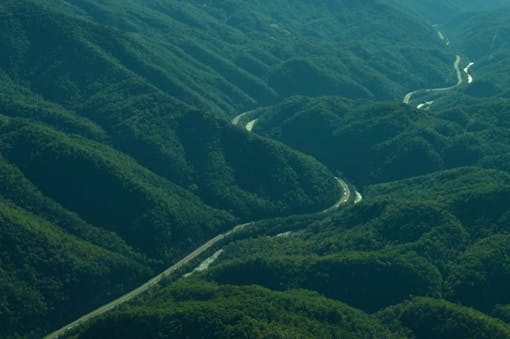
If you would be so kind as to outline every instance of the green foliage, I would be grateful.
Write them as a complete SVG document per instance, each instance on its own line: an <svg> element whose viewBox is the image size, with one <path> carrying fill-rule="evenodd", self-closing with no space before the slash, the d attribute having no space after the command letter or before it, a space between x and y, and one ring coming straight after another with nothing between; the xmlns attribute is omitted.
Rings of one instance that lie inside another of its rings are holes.
<svg viewBox="0 0 510 339"><path fill-rule="evenodd" d="M33 336L38 336L51 329L51 324L67 321L120 292L125 291L151 272L144 263L89 243L67 233L51 222L1 199L0 204L0 270L1 274L0 283L0 336L25 335L31 331Z"/></svg>
<svg viewBox="0 0 510 339"><path fill-rule="evenodd" d="M409 336L417 339L434 338L477 338L508 338L510 335L510 326L501 321L469 308L461 306L442 300L427 298L414 298L411 300L399 305L392 306L377 313L377 317L391 328L395 326L398 328L403 327L409 329Z"/></svg>
<svg viewBox="0 0 510 339"><path fill-rule="evenodd" d="M504 321L508 324L510 324L510 305L497 305L494 309L492 313L493 316L500 319Z"/></svg>
<svg viewBox="0 0 510 339"><path fill-rule="evenodd" d="M74 211L91 224L98 225L116 233L138 250L155 259L174 259L198 241L204 240L233 224L235 220L226 213L208 208L196 197L177 186L141 167L128 157L106 146L75 136L68 136L36 124L28 124L14 120L2 133L1 142L4 156L18 167L30 181L39 187L44 194L57 201L69 210ZM191 233L197 238L191 240Z"/></svg>
<svg viewBox="0 0 510 339"><path fill-rule="evenodd" d="M433 29L402 7L431 19L430 5L438 12L438 3L363 1L192 1L7 0L0 3L0 337L36 337L119 295L239 221L317 212L337 201L341 192L330 171L311 156L360 185L367 185L364 202L330 213L271 219L237 233L207 273L195 273L191 279L150 291L135 302L89 324L74 335L85 337L340 337L344 338L443 337L509 337L508 325L480 313L440 299L410 298L415 295L449 299L508 320L509 249L510 163L509 113L508 88L508 43L500 39L507 33L508 11L462 16L458 28L447 27L454 45L476 60L476 83L456 89L455 96L438 100L441 110L428 112L397 103L370 101L374 99L400 100L408 90L443 86L451 81L451 50L446 50ZM250 134L222 119L257 107L249 116L259 119L254 130L281 142ZM500 1L441 1L450 10L496 6ZM390 306L377 314L385 323L350 306L372 312ZM489 18L492 25L478 29Z"/></svg>
<svg viewBox="0 0 510 339"><path fill-rule="evenodd" d="M437 172L429 175L393 182L370 186L366 192L367 196L388 196L404 200L434 200L443 205L460 220L473 237L479 238L500 232L508 232L508 210L510 195L510 176L505 172L494 170L490 170L474 168L460 168L452 170Z"/></svg>
<svg viewBox="0 0 510 339"><path fill-rule="evenodd" d="M510 7L505 1L501 6L495 10L484 12L476 12L468 13L453 20L446 27L456 48L473 60L475 64L471 70L475 80L472 85L465 89L465 93L468 97L475 98L496 98L501 97L510 98L510 83L507 78L510 71L509 61L510 59L510 45L505 37L510 33L509 16Z"/></svg>
<svg viewBox="0 0 510 339"><path fill-rule="evenodd" d="M382 307L396 303L405 299L411 295L424 295L437 296L440 290L441 282L441 277L438 271L424 259L412 253L402 254L389 253L353 252L322 257L249 257L224 263L213 270L210 274L211 278L222 283L239 285L256 284L279 290L297 288L305 288L314 290L328 297L343 301L352 306L369 311L374 311Z"/></svg>
<svg viewBox="0 0 510 339"><path fill-rule="evenodd" d="M418 14L424 18L429 22L442 24L465 13L485 11L493 9L505 3L505 0L430 0L426 2L417 0L391 0L395 5L414 14Z"/></svg>
<svg viewBox="0 0 510 339"><path fill-rule="evenodd" d="M61 116L104 132L103 138L114 148L131 156L142 165L157 174L185 188L193 187L198 195L209 205L230 211L245 218L268 216L292 212L317 210L335 201L339 192L328 171L313 160L257 138L249 138L226 122L198 111L179 101L176 97L192 102L188 97L168 89L168 82L176 78L167 74L164 79L153 79L157 72L148 62L154 60L153 52L132 37L115 29L95 24L30 1L8 2L2 7L8 18L1 32L21 37L17 42L7 39L3 42L7 54L19 50L20 56L5 55L0 61L0 68L5 70L6 82L30 87L27 102L34 94L65 108L59 108ZM258 172L256 178L238 164L261 163L255 159L267 152L278 154L275 165ZM245 143L256 148L256 154L249 154L250 149L230 155L225 145L235 145ZM29 107L14 108L8 115L33 117ZM304 171L299 179L295 173L291 182L282 182L281 178L295 170ZM56 123L43 116L36 119L55 125L60 131L62 123ZM258 179L272 176L272 180L261 184ZM49 41L43 36L52 36ZM16 91L10 89L9 96ZM79 66L74 60L80 60Z"/></svg>
<svg viewBox="0 0 510 339"><path fill-rule="evenodd" d="M67 232L94 244L128 256L137 256L130 247L126 245L122 239L113 233L87 223L75 214L65 209L60 205L42 194L23 174L20 170L0 157L0 179L2 183L2 188L0 194L4 200L9 201L12 205L16 205L57 225Z"/></svg>
<svg viewBox="0 0 510 339"><path fill-rule="evenodd" d="M36 77L34 87L52 97L70 102L86 98L94 87L87 84L92 78L95 84L105 86L113 74L116 79L123 66L128 68L168 94L204 109L232 115L251 107L274 103L286 96L299 94L314 95L334 94L356 97L398 98L411 88L418 88L445 82L443 75L449 67L447 54L428 26L392 7L379 2L359 2L338 1L321 4L283 0L268 6L260 1L210 2L204 7L200 1L180 1L151 3L138 1L102 3L96 0L39 2L25 1L7 1L3 6L6 19L2 27L2 50L14 52L3 55L5 70L16 74L21 68L20 61L41 52L40 61L45 60L44 45L30 42L33 38L52 37L46 43L62 42L56 51L66 53L69 62L79 56L82 72L79 77L68 71L71 65L66 62L61 65L49 65L47 73L39 71L41 65L32 65L30 73ZM100 51L99 63L116 60L121 64L114 68L106 68L96 77L92 77L93 66L82 59L84 46L87 55ZM53 31L54 23L63 20L71 24L72 18L63 18L63 13L89 21L73 24L69 32L80 40L72 42L62 29ZM311 84L309 76L319 82L321 90ZM108 31L90 24L96 22L109 27ZM61 48L70 42L77 49ZM32 27L26 31L23 27L28 21ZM418 66L429 63L430 70ZM82 33L83 26L93 32ZM382 49L386 58L379 58ZM8 38L15 32L16 39ZM21 14L13 17L9 13Z"/></svg>
<svg viewBox="0 0 510 339"><path fill-rule="evenodd" d="M447 280L446 287L447 293L450 298L465 305L472 306L485 311L489 311L493 309L496 304L508 304L510 300L508 293L508 286L510 283L510 235L495 235L484 239L476 243L460 256L458 261L453 267Z"/></svg>
<svg viewBox="0 0 510 339"><path fill-rule="evenodd" d="M315 160L276 142L247 134L219 118L192 107L188 103L214 112L231 114L240 108L276 100L277 95L262 79L238 67L236 59L250 53L238 52L229 57L213 46L230 46L229 36L218 35L219 44L186 33L188 28L160 10L132 1L123 12L125 1L106 5L95 1L68 2L46 1L2 1L0 5L0 138L0 195L5 213L24 216L15 222L5 217L0 223L2 236L0 261L6 301L2 301L2 335L37 336L125 291L179 258L203 242L235 225L239 219L251 219L321 210L338 200L341 191L330 172ZM47 230L43 238L28 231L14 237L15 224L23 231L42 224ZM197 7L192 10L197 26L206 15ZM186 42L167 38L170 31L191 38ZM69 247L64 253L57 244L69 238ZM38 258L30 248L49 264L40 269ZM187 13L191 8L183 2L175 6ZM20 301L24 289L33 304ZM226 26L209 18L219 31ZM25 260L14 270L12 260ZM133 13L139 13L143 20L132 18Z"/></svg>
<svg viewBox="0 0 510 339"><path fill-rule="evenodd" d="M15 83L0 71L0 112L11 117L17 117L31 119L45 123L65 132L77 134L96 140L103 140L107 139L105 132L98 125L87 119L74 114L58 105L46 101L41 97L34 94L26 88Z"/></svg>
<svg viewBox="0 0 510 339"><path fill-rule="evenodd" d="M332 168L343 173L356 182L363 185L396 180L425 174L444 169L470 165L478 165L505 170L509 167L505 158L510 152L508 145L509 125L503 117L508 111L508 104L507 100L483 102L476 105L460 104L454 109L449 109L433 114L426 111L419 111L400 104L365 101L353 101L338 97L309 98L305 97L292 97L279 104L256 112L258 120L255 128L256 132L279 140L297 149L314 156Z"/></svg>
<svg viewBox="0 0 510 339"><path fill-rule="evenodd" d="M366 338L400 338L399 334L390 332L376 320L368 315L339 302L329 300L312 293L300 290L284 292L274 292L258 287L231 287L195 282L193 283L177 283L160 292L154 304L132 307L109 315L92 323L79 334L78 338L95 338L102 337L117 338L158 337L221 338L258 338L262 337L281 338L313 338L317 337Z"/></svg>

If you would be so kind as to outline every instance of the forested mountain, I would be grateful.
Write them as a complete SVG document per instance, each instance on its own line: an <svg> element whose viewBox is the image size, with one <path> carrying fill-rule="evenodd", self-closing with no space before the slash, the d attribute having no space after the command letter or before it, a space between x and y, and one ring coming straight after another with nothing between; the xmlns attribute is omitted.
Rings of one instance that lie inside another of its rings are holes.
<svg viewBox="0 0 510 339"><path fill-rule="evenodd" d="M241 287L229 286L220 286L210 283L181 284L159 294L157 298L137 308L104 320L81 336L85 338L110 337L134 338L139 337L189 337L230 338L271 336L272 337L315 337L313 336L352 338L362 337L373 338L383 335L398 338L377 319L337 301L330 300L310 291L298 290L285 293L271 291L264 288L252 286ZM323 319L326 314L328 319Z"/></svg>
<svg viewBox="0 0 510 339"><path fill-rule="evenodd" d="M425 1L413 0L387 0L401 8L405 9L424 18L432 24L444 24L456 17L465 13L474 12L487 11L492 10L508 2L507 0L429 0Z"/></svg>
<svg viewBox="0 0 510 339"><path fill-rule="evenodd" d="M476 165L509 171L508 155L510 151L508 145L509 125L506 117L510 109L509 102L505 99L467 104L457 103L456 107L432 112L420 110L402 104L392 103L376 103L368 101L353 101L338 97L325 97L319 98L296 97L288 99L277 105L261 109L252 114L258 119L253 131L282 141L295 148L313 155L333 169L344 172L351 180L361 185L410 177L438 170L469 165Z"/></svg>
<svg viewBox="0 0 510 339"><path fill-rule="evenodd" d="M294 303L287 303L284 309L264 301L266 292L244 297L243 306L251 310L254 305L265 305L257 312L237 313L236 309L228 306L231 300L218 303L219 291L227 287L229 298L240 298L237 285L250 290L254 284L276 291L282 296L297 298L307 311L309 320L289 329L276 325L297 336L314 337L309 331L318 313L328 337L336 337L330 324L333 318L345 332L352 331L354 322L344 323L353 316L339 304L323 305L328 311L315 309L301 292L296 295L296 289L310 290L331 300L340 301L363 311L358 317L363 334L343 334L347 337L470 338L507 338L510 334L507 309L510 275L508 271L510 198L510 175L504 172L471 167L433 173L426 176L368 187L364 201L357 206L345 208L332 215L299 220L295 218L265 221L256 230L226 245L219 257L206 272L196 273L186 280L168 285L163 289L146 296L136 304L115 312L83 328L79 337L124 337L127 327L135 330L134 338L141 333L157 333L162 336L175 334L177 330L184 328L199 338L201 329L209 328L212 337L221 338L245 330L257 338L257 332L274 333L263 320L284 317L292 324L298 323ZM166 326L159 322L164 319Z"/></svg>
<svg viewBox="0 0 510 339"><path fill-rule="evenodd" d="M510 334L510 241L510 146L508 60L508 6L505 1L289 0L190 0L5 0L0 2L0 338L39 338L141 284L192 252L198 256L180 263L168 278L129 302L90 321L72 325L63 337L106 338L206 337L479 338L508 338ZM405 95L421 89L423 105L401 103ZM472 80L464 69L471 61Z"/></svg>
<svg viewBox="0 0 510 339"><path fill-rule="evenodd" d="M510 97L510 84L509 80L510 68L509 64L510 58L510 44L507 38L510 33L510 4L506 4L497 10L484 13L473 13L464 15L453 21L446 27L455 42L455 47L464 53L470 56L475 63L473 67L473 71L477 79L472 88L467 91L467 94L474 98L485 97Z"/></svg>
<svg viewBox="0 0 510 339"><path fill-rule="evenodd" d="M350 97L397 99L409 89L443 84L445 80L443 76L450 63L449 53L442 48L442 43L428 26L379 1L335 1L316 4L309 1L280 0L267 7L266 1L156 1L110 1L106 4L96 0L70 1L51 1L51 6L89 21L98 22L125 34L122 43L108 43L114 48L116 58L129 58L130 66L154 85L180 99L206 109L223 114L234 115L250 108L274 103L289 95L339 95ZM418 67L428 63L429 69Z"/></svg>
<svg viewBox="0 0 510 339"><path fill-rule="evenodd" d="M2 273L2 336L39 329L48 330L125 290L189 251L197 245L242 220L321 210L338 200L340 189L328 170L313 159L272 141L248 134L211 114L188 105L146 79L144 62L149 56L136 54L136 41L118 30L72 16L41 3L28 1L8 1L1 4L0 109L0 133L2 224L1 232L2 254L0 261ZM21 303L24 294L33 296Z"/></svg>

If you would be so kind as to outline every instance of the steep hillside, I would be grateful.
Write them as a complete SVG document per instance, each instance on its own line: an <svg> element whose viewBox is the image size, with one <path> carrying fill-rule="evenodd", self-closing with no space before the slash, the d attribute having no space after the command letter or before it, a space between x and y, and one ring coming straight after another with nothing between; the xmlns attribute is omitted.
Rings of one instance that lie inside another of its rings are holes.
<svg viewBox="0 0 510 339"><path fill-rule="evenodd" d="M508 4L498 10L480 14L478 13L466 14L451 22L446 28L451 36L455 48L460 50L471 58L475 63L472 70L475 77L475 81L472 87L465 93L475 98L486 97L510 97L510 82L508 81L510 54L510 44L506 38L510 32L510 5Z"/></svg>
<svg viewBox="0 0 510 339"><path fill-rule="evenodd" d="M457 337L477 339L486 338L507 338L510 334L510 326L498 320L471 309L453 304L448 302L426 298L415 298L408 302L391 307L378 313L378 317L388 322L388 324L397 324L409 329L409 336L416 338L450 338Z"/></svg>
<svg viewBox="0 0 510 339"><path fill-rule="evenodd" d="M510 108L507 100L488 101L469 104L461 102L454 108L436 112L418 110L402 104L364 101L352 101L337 97L310 98L304 97L296 97L288 99L277 105L258 110L251 115L257 120L253 130L257 133L272 137L306 153L313 155L333 169L339 171L361 185L411 177L443 169L476 164L508 171L508 123L505 117Z"/></svg>
<svg viewBox="0 0 510 339"><path fill-rule="evenodd" d="M304 337L392 338L508 336L510 265L510 143L508 63L507 7L491 12L501 1L461 1L301 0L158 0L0 0L0 338L40 337L127 292L179 261L171 275L149 280L147 291L107 314L72 327L71 337ZM420 109L399 102L411 90L449 86L459 79L450 65L455 58L464 68L472 58L475 81L454 88L432 108ZM451 39L451 45L429 22L448 19L455 14L458 18L440 28Z"/></svg>
<svg viewBox="0 0 510 339"><path fill-rule="evenodd" d="M136 65L145 78L159 88L187 102L223 114L233 115L257 106L274 103L289 95L340 95L350 97L397 99L411 88L419 88L445 84L444 76L450 59L435 31L415 17L409 16L394 8L376 0L357 2L338 0L322 3L282 0L267 5L264 1L209 2L197 1L110 1L107 5L96 0L68 1L59 0L52 3L63 10L129 33L130 38L136 41L136 52L145 54L143 63Z"/></svg>
<svg viewBox="0 0 510 339"><path fill-rule="evenodd" d="M188 106L155 87L138 74L132 65L144 61L144 57L134 54L136 49L129 38L113 30L66 16L29 3L5 4L5 10L14 12L1 31L18 39L4 40L1 66L9 78L5 87L9 88L11 82L27 88L28 101L18 97L17 91L6 91L4 114L34 118L49 123L49 118L28 111L30 100L49 101L48 110L57 111L68 119L89 125L98 133L104 132L103 140L118 150L130 155L139 163L159 175L187 189L191 188L208 203L244 216L270 214L288 207L295 210L310 209L332 202L338 190L330 185L333 181L325 169L311 160L272 142L247 135L224 122ZM274 154L274 160L266 167L257 166L257 158L266 152ZM252 171L260 174L269 185L254 185ZM283 183L279 178L300 167L301 176L291 173ZM279 200L285 191L292 202ZM323 183L308 183L322 176ZM225 185L229 186L231 193L226 195ZM244 207L247 199L251 208ZM325 190L323 195L315 189ZM308 189L297 188L309 185Z"/></svg>
<svg viewBox="0 0 510 339"><path fill-rule="evenodd" d="M2 273L0 307L1 336L39 336L135 286L212 237L232 227L239 221L322 210L338 200L341 190L332 174L317 161L276 142L251 135L215 116L197 109L174 97L168 82L145 62L158 53L142 46L136 38L119 30L76 17L47 3L31 1L5 1L0 4L0 161L1 236L0 269Z"/></svg>
<svg viewBox="0 0 510 339"><path fill-rule="evenodd" d="M507 0L431 0L427 1L411 0L388 0L400 8L405 9L424 18L429 22L433 24L445 24L450 20L465 13L473 12L488 11L507 3Z"/></svg>
<svg viewBox="0 0 510 339"><path fill-rule="evenodd" d="M509 324L492 317L493 312L503 319L508 301L507 287L509 282L508 261L508 229L497 225L508 225L510 176L503 172L473 168L441 172L425 177L377 186L370 190L364 202L329 215L304 219L292 218L265 221L256 228L221 247L221 251L206 271L197 272L177 283L170 283L123 309L91 322L77 333L78 337L87 338L97 336L121 337L129 329L136 331L158 331L165 334L183 328L193 334L192 325L210 328L214 336L228 335L226 328L237 329L251 313L254 304L262 306L256 317L257 321L273 309L279 316L269 316L286 335L298 329L279 325L280 317L290 317L288 321L294 325L293 302L288 301L285 311L280 308L279 297L292 295L305 303L303 294L295 295L295 289L304 289L324 306L329 305L329 311L318 311L310 300L300 309L308 311L307 321L301 322L300 332L319 321L326 331L331 331L331 320L344 329L347 317L335 318L333 305L341 302L374 314L387 328L371 327L375 334L362 325L364 335L356 334L351 337L464 338L506 338L510 332ZM257 302L252 301L252 296L244 294L244 300L231 306L241 292L253 291L255 284L276 291L270 304L265 299L266 293L259 290ZM255 321L247 332L251 334L267 331L265 322ZM241 304L245 310L244 316L228 316L238 308ZM229 291L229 300L218 301L218 292ZM157 319L164 319L170 326L164 326ZM302 337L313 337L304 331Z"/></svg>
<svg viewBox="0 0 510 339"><path fill-rule="evenodd" d="M313 338L311 337L374 338L382 336L389 338L402 338L397 332L391 332L375 318L339 302L332 301L306 291L295 291L280 293L257 287L238 287L220 286L208 283L181 283L161 292L154 302L126 312L118 312L110 317L94 324L81 333L80 338L90 338L107 337L111 338L144 337L198 337L219 338L259 337L288 337ZM272 304L270 309L262 305ZM197 303L196 297L201 298ZM328 319L323 319L326 314Z"/></svg>

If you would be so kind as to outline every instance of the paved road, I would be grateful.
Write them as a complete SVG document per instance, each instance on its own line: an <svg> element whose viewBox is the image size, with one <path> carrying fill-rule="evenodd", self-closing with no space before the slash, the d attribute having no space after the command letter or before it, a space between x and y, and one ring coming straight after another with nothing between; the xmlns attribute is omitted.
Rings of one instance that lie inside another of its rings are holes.
<svg viewBox="0 0 510 339"><path fill-rule="evenodd" d="M320 212L321 213L327 213L339 208L341 205L346 204L349 200L351 196L351 192L349 186L342 179L335 177L339 186L343 189L343 193L341 197L335 204L328 208Z"/></svg>
<svg viewBox="0 0 510 339"><path fill-rule="evenodd" d="M242 119L246 117L250 114L254 112L255 111L249 111L238 115L232 119L231 123L234 125L235 125L239 126ZM251 132L253 128L258 120L259 119L254 119L245 124L244 126L247 131Z"/></svg>
<svg viewBox="0 0 510 339"><path fill-rule="evenodd" d="M436 33L438 33L439 39L445 43L447 47L448 46L450 45L450 42L447 36L443 32L439 31Z"/></svg>
<svg viewBox="0 0 510 339"><path fill-rule="evenodd" d="M259 119L254 119L247 123L245 127L247 131L251 132L253 129L253 128L258 120Z"/></svg>
<svg viewBox="0 0 510 339"><path fill-rule="evenodd" d="M223 252L225 250L221 249L217 251L212 255L203 261L196 267L191 271L183 275L183 278L186 278L197 272L201 272L207 270L219 257Z"/></svg>
<svg viewBox="0 0 510 339"><path fill-rule="evenodd" d="M355 205L361 203L363 199L363 198L362 194L358 191L355 192L355 196L354 203Z"/></svg>
<svg viewBox="0 0 510 339"><path fill-rule="evenodd" d="M472 76L469 72L470 68L474 65L474 62L470 62L463 70L467 76L468 80L467 79L468 84L474 83L473 82L474 80Z"/></svg>
<svg viewBox="0 0 510 339"><path fill-rule="evenodd" d="M239 125L241 119L253 112L254 111L249 111L240 114L233 118L231 122L234 125Z"/></svg>
<svg viewBox="0 0 510 339"><path fill-rule="evenodd" d="M62 337L70 330L79 326L89 320L106 313L116 307L133 299L161 282L165 278L169 276L178 269L197 257L217 243L221 240L253 224L255 222L248 222L250 223L241 224L236 226L228 232L219 235L211 239L196 249L184 258L161 273L137 288L122 296L106 304L91 312L68 324L56 331L44 337L44 339L54 339ZM335 178L344 191L339 201L329 208L319 213L324 213L329 212L338 208L349 201L350 195L350 190L347 184L342 180L338 178Z"/></svg>
<svg viewBox="0 0 510 339"><path fill-rule="evenodd" d="M200 255L221 240L236 232L237 232L254 223L252 222L235 226L231 231L221 234L211 239L184 258L147 282L137 288L113 301L106 304L93 311L66 325L60 329L44 337L44 339L55 339L63 336L68 331L100 315L104 314L118 306L133 299L161 282L161 280L169 276L175 271ZM326 213L338 209L341 205L345 204L349 201L351 194L349 187L342 179L334 177L343 191L341 198L332 206L319 213ZM254 111L248 111L237 116L232 120L232 124L238 125L241 119ZM253 120L248 123L251 127L245 126L250 132L257 120Z"/></svg>
<svg viewBox="0 0 510 339"><path fill-rule="evenodd" d="M425 93L440 92L449 91L454 89L461 85L463 82L463 80L461 72L459 68L461 58L458 54L453 65L454 70L455 69L457 77L457 82L456 84L449 87L442 88L426 89L422 89L413 91L406 94L403 100L404 105L405 104L409 104L413 96L418 93Z"/></svg>
<svg viewBox="0 0 510 339"><path fill-rule="evenodd" d="M197 257L218 242L228 236L243 229L253 223L247 223L245 224L238 225L231 230L223 234L221 234L211 239L196 249L184 258L161 273L137 288L113 301L112 301L85 315L75 321L44 337L46 339L58 338L64 335L68 331L76 327L89 320L105 313L120 305L129 301L138 296L159 283L165 278L181 267Z"/></svg>
<svg viewBox="0 0 510 339"><path fill-rule="evenodd" d="M430 108L430 107L434 102L434 100L430 100L432 101L427 101L416 106L417 109L421 110Z"/></svg>

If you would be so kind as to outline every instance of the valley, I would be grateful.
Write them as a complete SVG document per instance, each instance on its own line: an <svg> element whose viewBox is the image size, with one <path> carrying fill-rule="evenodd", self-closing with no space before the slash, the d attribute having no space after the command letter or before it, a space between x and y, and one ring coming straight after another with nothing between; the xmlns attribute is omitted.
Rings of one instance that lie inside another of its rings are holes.
<svg viewBox="0 0 510 339"><path fill-rule="evenodd" d="M461 56L457 55L454 62L453 67L457 78L457 82L453 85L448 87L438 88L426 89L416 90L408 93L404 96L403 103L406 104L410 104L411 100L412 100L413 96L422 95L431 93L444 92L453 90L458 87L462 85L464 81L459 67L461 60ZM468 84L472 82L472 78L468 78ZM466 68L469 69L469 66ZM467 73L467 70L464 72ZM468 73L468 77L470 76Z"/></svg>
<svg viewBox="0 0 510 339"><path fill-rule="evenodd" d="M0 0L0 304L0 338L260 338L510 338L510 298L506 290L510 280L510 124L507 118L510 107L510 45L504 38L509 31L510 6L506 0L477 1L435 0L430 2L387 0L309 2L305 0L160 1L36 0Z"/></svg>
<svg viewBox="0 0 510 339"><path fill-rule="evenodd" d="M56 339L65 336L68 332L85 323L108 312L121 305L130 301L151 289L157 286L165 279L169 278L172 274L198 257L221 241L226 239L230 236L247 228L255 226L256 221L252 221L244 224L237 225L227 232L216 236L212 238L173 265L135 289L116 299L102 306L72 322L64 326L60 329L45 336L44 339ZM342 190L341 197L334 205L318 213L322 214L332 212L339 208L343 205L349 203L351 196L350 190L347 184L339 178L334 179ZM359 203L359 195L354 202L354 204Z"/></svg>

